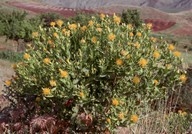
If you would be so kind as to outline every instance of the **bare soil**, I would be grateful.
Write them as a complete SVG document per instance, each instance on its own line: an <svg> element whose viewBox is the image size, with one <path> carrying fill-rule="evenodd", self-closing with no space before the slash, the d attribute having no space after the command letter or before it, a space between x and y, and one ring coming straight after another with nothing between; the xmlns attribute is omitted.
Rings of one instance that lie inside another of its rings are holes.
<svg viewBox="0 0 192 134"><path fill-rule="evenodd" d="M154 30L152 31L160 31L165 30L175 25L176 23L177 22L169 21L165 21L158 19L157 20L151 19L145 19L145 21L144 19L145 23L152 23L153 25L152 29Z"/></svg>
<svg viewBox="0 0 192 134"><path fill-rule="evenodd" d="M4 86L4 82L9 79L11 78L11 77L14 73L13 69L11 67L11 63L7 61L3 60L0 59L0 96L2 94L2 90L5 89Z"/></svg>

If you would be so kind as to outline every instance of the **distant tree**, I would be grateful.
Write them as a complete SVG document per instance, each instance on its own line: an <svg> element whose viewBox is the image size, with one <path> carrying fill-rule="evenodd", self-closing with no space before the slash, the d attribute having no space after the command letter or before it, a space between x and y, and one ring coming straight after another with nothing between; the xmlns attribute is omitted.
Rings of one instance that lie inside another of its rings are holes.
<svg viewBox="0 0 192 134"><path fill-rule="evenodd" d="M122 12L121 16L122 20L122 22L127 24L131 24L136 27L140 27L141 26L143 21L141 20L139 11L137 10L127 9L127 10Z"/></svg>

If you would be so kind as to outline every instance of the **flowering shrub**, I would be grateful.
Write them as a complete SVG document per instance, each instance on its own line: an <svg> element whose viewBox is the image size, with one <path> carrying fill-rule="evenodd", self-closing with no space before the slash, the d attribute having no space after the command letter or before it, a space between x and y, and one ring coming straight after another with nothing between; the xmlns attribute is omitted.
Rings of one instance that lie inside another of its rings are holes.
<svg viewBox="0 0 192 134"><path fill-rule="evenodd" d="M50 113L55 114L59 118L70 121L72 131L112 131L119 126L125 126L139 122L140 114L139 110L147 104L150 106L155 100L166 98L170 92L175 90L187 79L181 65L180 52L176 51L174 46L161 39L156 39L150 35L151 24L143 24L141 28L136 29L130 24L125 24L121 23L121 18L117 16L109 17L101 13L99 21L93 17L86 25L64 23L60 20L51 23L51 28L40 28L40 31L32 33L33 41L32 45L28 45L28 48L24 54L22 62L14 66L16 74L12 80L6 82L7 90L7 94L12 94L14 99L18 100L20 96L35 96L34 101L39 109L34 111L38 114Z"/></svg>

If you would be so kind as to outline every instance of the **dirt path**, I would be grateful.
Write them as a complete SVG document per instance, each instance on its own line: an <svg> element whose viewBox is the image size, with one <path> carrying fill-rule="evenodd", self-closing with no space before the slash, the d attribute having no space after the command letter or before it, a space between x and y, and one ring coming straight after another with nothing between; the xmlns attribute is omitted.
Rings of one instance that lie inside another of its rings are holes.
<svg viewBox="0 0 192 134"><path fill-rule="evenodd" d="M3 88L4 90L4 81L5 81L11 78L11 77L14 73L13 69L11 67L11 63L7 61L3 60L0 59L0 96L2 93Z"/></svg>

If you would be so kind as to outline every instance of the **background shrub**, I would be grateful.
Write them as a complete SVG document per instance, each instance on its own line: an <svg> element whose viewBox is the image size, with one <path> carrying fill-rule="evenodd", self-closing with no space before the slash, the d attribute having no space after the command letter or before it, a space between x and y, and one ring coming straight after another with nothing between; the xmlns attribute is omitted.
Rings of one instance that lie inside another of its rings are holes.
<svg viewBox="0 0 192 134"><path fill-rule="evenodd" d="M38 16L40 20L42 20L44 22L43 26L46 27L50 27L50 23L55 21L59 19L63 20L63 21L67 20L61 15L56 13L50 13L52 12L48 13L45 13L41 14Z"/></svg>
<svg viewBox="0 0 192 134"><path fill-rule="evenodd" d="M21 43L24 42L30 42L32 39L32 35L31 37L32 32L37 30L38 28L39 30L39 25L42 25L43 21L41 20L37 17L31 18L27 18L27 13L25 12L14 11L11 13L4 13L0 14L0 25L2 25L2 27L0 29L0 35L6 37L6 42L8 39L16 41L17 45L17 51L23 51L25 48L25 43Z"/></svg>
<svg viewBox="0 0 192 134"><path fill-rule="evenodd" d="M121 16L122 20L122 22L128 24L132 24L136 27L141 27L141 26L143 22L140 17L140 14L138 10L127 9L127 10L122 12Z"/></svg>
<svg viewBox="0 0 192 134"><path fill-rule="evenodd" d="M31 36L32 32L37 30L39 26L40 24L41 26L42 21L36 18L26 19L27 13L25 12L14 11L10 14L1 14L0 17L0 24L1 24L5 27L2 27L1 34L2 35L4 35L8 38L6 39L10 39L18 41L19 39L23 39L25 41L29 41L31 40Z"/></svg>
<svg viewBox="0 0 192 134"><path fill-rule="evenodd" d="M91 15L89 14L82 13L78 13L73 17L69 18L68 21L72 23L78 23L82 25L86 25L89 20L91 19ZM98 17L96 14L95 17Z"/></svg>

